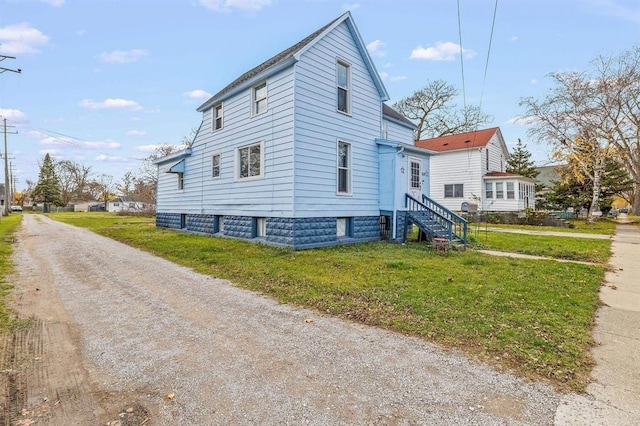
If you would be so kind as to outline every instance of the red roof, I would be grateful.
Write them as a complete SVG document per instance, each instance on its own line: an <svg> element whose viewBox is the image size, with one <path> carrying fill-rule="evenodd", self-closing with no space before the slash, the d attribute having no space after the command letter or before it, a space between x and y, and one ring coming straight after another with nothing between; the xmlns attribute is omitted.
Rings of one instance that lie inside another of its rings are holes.
<svg viewBox="0 0 640 426"><path fill-rule="evenodd" d="M435 138L419 140L415 142L415 146L439 152L475 148L480 148L486 146L493 136L500 128L497 127L486 129Z"/></svg>
<svg viewBox="0 0 640 426"><path fill-rule="evenodd" d="M509 177L513 176L522 177L522 176L517 174L504 172L494 171L493 171L485 174L485 176L492 177Z"/></svg>

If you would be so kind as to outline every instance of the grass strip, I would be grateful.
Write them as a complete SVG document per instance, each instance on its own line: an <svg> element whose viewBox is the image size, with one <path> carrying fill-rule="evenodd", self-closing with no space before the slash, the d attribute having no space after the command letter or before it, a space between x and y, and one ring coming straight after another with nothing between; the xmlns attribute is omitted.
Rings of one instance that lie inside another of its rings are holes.
<svg viewBox="0 0 640 426"><path fill-rule="evenodd" d="M11 291L13 287L7 280L8 274L12 271L13 265L11 257L13 250L14 233L20 224L22 218L22 214L13 214L1 218L0 223L0 331L6 331L10 329L13 323L11 312L6 303L6 297Z"/></svg>
<svg viewBox="0 0 640 426"><path fill-rule="evenodd" d="M487 249L564 259L598 263L606 263L610 256L611 241L607 240L553 236L519 234L513 233L495 232L478 230L471 233L470 240L470 245L474 248Z"/></svg>
<svg viewBox="0 0 640 426"><path fill-rule="evenodd" d="M591 333L595 312L599 305L598 290L604 276L604 267L533 260L491 257L470 250L443 255L435 253L424 244L397 245L380 242L302 251L275 248L243 241L203 236L156 228L152 219L136 218L92 213L88 214L51 214L54 219L89 228L100 234L145 250L205 274L229 280L235 284L273 297L280 301L314 309L321 312L427 339L509 369L529 378L548 380L562 389L584 390L593 364L588 350L593 344Z"/></svg>

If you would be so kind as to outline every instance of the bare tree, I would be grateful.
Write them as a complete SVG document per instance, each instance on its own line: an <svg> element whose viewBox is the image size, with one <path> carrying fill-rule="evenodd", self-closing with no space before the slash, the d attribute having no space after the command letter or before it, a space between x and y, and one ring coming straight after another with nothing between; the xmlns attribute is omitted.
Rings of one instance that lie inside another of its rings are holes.
<svg viewBox="0 0 640 426"><path fill-rule="evenodd" d="M101 174L94 180L89 185L93 196L98 200L104 202L104 207L106 211L108 202L113 196L113 176L105 174Z"/></svg>
<svg viewBox="0 0 640 426"><path fill-rule="evenodd" d="M64 160L56 163L55 166L57 175L60 182L62 198L66 205L72 201L84 201L88 199L87 186L91 172L91 167L80 164L70 160Z"/></svg>
<svg viewBox="0 0 640 426"><path fill-rule="evenodd" d="M593 185L591 206L587 220L593 221L594 213L599 211L599 198L602 174L604 170L605 159L610 152L610 142L601 136L600 130L604 125L603 118L598 112L595 85L581 73L572 72L570 73L555 73L549 74L555 84L544 99L540 100L529 97L521 100L520 105L525 107L527 117L532 124L529 130L530 135L551 145L554 157L561 160L571 159L579 166L573 171L580 180L580 175L587 176Z"/></svg>
<svg viewBox="0 0 640 426"><path fill-rule="evenodd" d="M116 184L116 191L123 196L130 196L134 195L135 191L135 185L136 177L131 171L127 171L124 175L119 183Z"/></svg>
<svg viewBox="0 0 640 426"><path fill-rule="evenodd" d="M157 200L157 191L158 169L154 162L159 159L177 152L189 147L191 143L187 137L184 137L182 145L174 145L164 144L157 147L154 152L144 159L140 171L140 176L136 179L135 186L136 193L140 200L146 203L155 205Z"/></svg>
<svg viewBox="0 0 640 426"><path fill-rule="evenodd" d="M493 117L484 113L476 106L457 107L455 100L458 95L458 89L443 80L437 80L426 83L428 84L410 96L402 99L394 104L393 108L415 123L417 127L415 138L417 140L442 136L476 130L482 125L491 121Z"/></svg>
<svg viewBox="0 0 640 426"><path fill-rule="evenodd" d="M598 210L599 184L606 157L615 152L635 183L634 212L640 213L640 46L636 47L615 57L600 56L592 62L592 68L584 72L550 73L554 86L543 100L524 98L519 104L527 109L526 116L532 124L530 134L551 145L557 158L565 159L575 153L582 163L581 171L594 183L591 213Z"/></svg>

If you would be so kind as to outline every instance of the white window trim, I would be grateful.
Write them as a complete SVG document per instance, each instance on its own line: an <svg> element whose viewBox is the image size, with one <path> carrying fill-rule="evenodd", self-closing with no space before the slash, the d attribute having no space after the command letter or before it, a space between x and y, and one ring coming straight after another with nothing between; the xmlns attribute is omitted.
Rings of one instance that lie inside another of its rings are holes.
<svg viewBox="0 0 640 426"><path fill-rule="evenodd" d="M264 161L265 152L264 147L264 141L253 143L234 148L234 181L239 182L243 182L247 181L263 179L264 177L264 170L265 166ZM259 144L260 148L260 174L255 176L251 176L240 178L240 154L239 152L241 149L248 148Z"/></svg>
<svg viewBox="0 0 640 426"><path fill-rule="evenodd" d="M353 192L353 154L352 143L342 140L337 140L336 145L336 194L339 196L352 196ZM349 146L349 150L347 170L347 180L348 192L339 192L339 166L340 162L339 155L340 151L339 148L340 144L345 144Z"/></svg>
<svg viewBox="0 0 640 426"><path fill-rule="evenodd" d="M340 113L348 116L352 116L352 106L351 99L352 85L351 64L344 60L338 58L336 61L336 111ZM338 81L338 65L344 65L347 69L347 83L346 90L347 94L346 105L347 111L342 111L337 107L339 107L338 100L338 89L342 86L339 86Z"/></svg>
<svg viewBox="0 0 640 426"><path fill-rule="evenodd" d="M180 172L179 172L176 174L177 178L177 183L178 191L180 192L184 191L184 173Z"/></svg>
<svg viewBox="0 0 640 426"><path fill-rule="evenodd" d="M458 198L464 198L464 184L462 183L451 183L449 184L444 184L443 193L443 198L451 199ZM446 187L450 185L451 186L452 194L452 196L448 197L446 195ZM456 186L461 186L462 188L462 195L458 196L456 196Z"/></svg>
<svg viewBox="0 0 640 426"><path fill-rule="evenodd" d="M213 153L211 157L211 175L212 179L220 179L221 173L221 154L219 153ZM216 156L218 156L219 160L218 161L218 176L214 176L213 173L213 161Z"/></svg>
<svg viewBox="0 0 640 426"><path fill-rule="evenodd" d="M223 103L219 103L219 104L214 105L211 111L212 127L212 132L216 132L222 130L224 127L224 107ZM216 128L216 111L219 106L221 109L221 126L220 128Z"/></svg>
<svg viewBox="0 0 640 426"><path fill-rule="evenodd" d="M251 93L251 115L253 116L262 115L268 111L268 86L266 80L252 86ZM264 98L258 99L256 97L256 89L264 84L266 93ZM262 99L265 99L266 106L264 111L259 113L257 111L257 102Z"/></svg>

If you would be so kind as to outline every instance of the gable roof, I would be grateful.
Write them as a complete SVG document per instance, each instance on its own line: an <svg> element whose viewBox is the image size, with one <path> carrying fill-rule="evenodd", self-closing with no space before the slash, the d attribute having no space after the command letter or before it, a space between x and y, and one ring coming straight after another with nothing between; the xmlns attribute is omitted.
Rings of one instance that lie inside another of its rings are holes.
<svg viewBox="0 0 640 426"><path fill-rule="evenodd" d="M415 124L403 115L384 103L382 105L382 111L383 115L395 122L404 126L409 127L413 130L417 127Z"/></svg>
<svg viewBox="0 0 640 426"><path fill-rule="evenodd" d="M297 62L302 54L326 34L343 22L346 22L358 48L380 94L382 101L388 100L389 96L386 90L362 39L356 27L352 17L348 10L347 12L322 27L297 43L272 57L264 62L241 75L198 107L197 111L202 112L221 100L237 91L241 90L266 77Z"/></svg>
<svg viewBox="0 0 640 426"><path fill-rule="evenodd" d="M428 139L419 140L415 142L416 146L439 152L443 152L466 149L479 148L486 146L494 135L499 131L499 127L495 127L486 129Z"/></svg>

